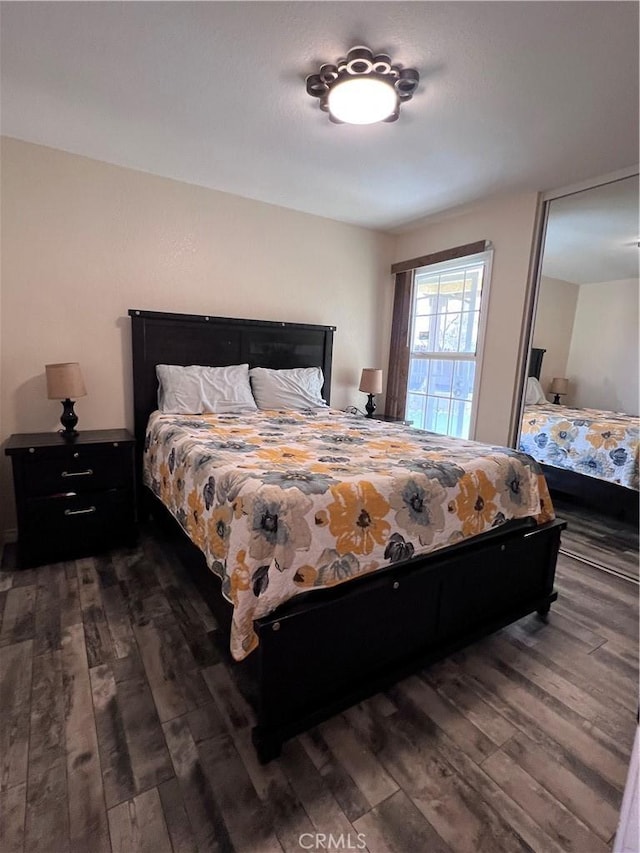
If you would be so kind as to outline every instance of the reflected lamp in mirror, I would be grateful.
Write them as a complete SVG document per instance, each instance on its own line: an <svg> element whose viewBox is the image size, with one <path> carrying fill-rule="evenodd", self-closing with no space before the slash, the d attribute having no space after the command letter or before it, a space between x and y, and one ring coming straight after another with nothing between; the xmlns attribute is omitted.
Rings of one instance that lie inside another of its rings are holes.
<svg viewBox="0 0 640 853"><path fill-rule="evenodd" d="M62 401L63 411L60 419L63 428L60 432L66 438L74 438L78 433L76 427L78 419L74 411L74 401L87 394L79 363L75 362L45 365L47 392L48 399L56 399Z"/></svg>
<svg viewBox="0 0 640 853"><path fill-rule="evenodd" d="M550 386L550 392L555 395L553 401L554 404L560 404L560 397L566 395L568 392L568 379L566 378L554 377Z"/></svg>
<svg viewBox="0 0 640 853"><path fill-rule="evenodd" d="M376 408L374 396L382 392L382 369L366 368L362 370L359 390L369 395L365 408L369 418L373 417Z"/></svg>

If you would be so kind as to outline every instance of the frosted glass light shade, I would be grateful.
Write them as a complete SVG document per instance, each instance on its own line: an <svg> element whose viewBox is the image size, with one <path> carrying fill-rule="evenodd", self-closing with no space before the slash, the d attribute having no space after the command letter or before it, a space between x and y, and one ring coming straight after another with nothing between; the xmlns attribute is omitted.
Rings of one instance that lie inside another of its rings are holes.
<svg viewBox="0 0 640 853"><path fill-rule="evenodd" d="M55 399L59 400L70 399L74 400L87 394L79 363L61 363L45 365L48 399Z"/></svg>
<svg viewBox="0 0 640 853"><path fill-rule="evenodd" d="M375 395L382 393L382 369L365 368L362 371L359 389L362 392Z"/></svg>
<svg viewBox="0 0 640 853"><path fill-rule="evenodd" d="M369 77L354 77L338 83L331 88L328 97L328 108L332 116L346 123L364 125L382 121L394 113L398 104L398 97L392 84L381 79Z"/></svg>

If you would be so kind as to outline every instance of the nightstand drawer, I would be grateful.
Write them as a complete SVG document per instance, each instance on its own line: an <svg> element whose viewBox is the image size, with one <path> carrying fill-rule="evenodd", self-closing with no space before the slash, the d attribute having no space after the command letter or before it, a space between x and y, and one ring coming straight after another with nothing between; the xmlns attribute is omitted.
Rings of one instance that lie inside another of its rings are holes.
<svg viewBox="0 0 640 853"><path fill-rule="evenodd" d="M45 549L49 561L56 557L71 557L92 551L102 546L116 545L133 537L135 512L132 491L114 489L105 491L89 492L78 495L30 499L26 507L24 532L29 550L36 558L41 549Z"/></svg>
<svg viewBox="0 0 640 853"><path fill-rule="evenodd" d="M120 447L105 447L98 450L94 448L46 456L41 452L37 451L25 458L25 487L26 495L31 497L52 495L71 492L81 493L106 488L122 487L129 482L131 463L130 451Z"/></svg>

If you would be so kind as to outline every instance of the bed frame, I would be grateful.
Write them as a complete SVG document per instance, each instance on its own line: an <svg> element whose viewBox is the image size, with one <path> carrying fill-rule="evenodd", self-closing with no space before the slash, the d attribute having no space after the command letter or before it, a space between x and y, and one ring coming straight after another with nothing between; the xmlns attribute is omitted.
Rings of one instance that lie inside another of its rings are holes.
<svg viewBox="0 0 640 853"><path fill-rule="evenodd" d="M244 662L230 665L237 683L255 707L257 720L252 739L262 763L278 756L283 741L387 686L407 674L536 610L544 619L556 597L554 578L561 531L566 525L561 519L538 526L529 518L423 557L397 564L328 589L310 590L281 605L275 612L254 622L260 645ZM321 366L325 376L325 399L329 399L333 327L129 310L132 322L135 431L140 462L148 416L156 407L156 363L224 365L238 363L271 367ZM180 549L195 568L195 577L216 617L229 625L232 607L221 597L219 580L207 568L203 555L182 536ZM163 515L168 513L142 485L139 490Z"/></svg>
<svg viewBox="0 0 640 853"><path fill-rule="evenodd" d="M574 502L602 513L610 517L620 518L629 523L637 525L639 520L639 496L638 492L615 483L541 463L551 493L559 498L568 498ZM530 358L528 375L539 379L545 350L541 348L532 348Z"/></svg>

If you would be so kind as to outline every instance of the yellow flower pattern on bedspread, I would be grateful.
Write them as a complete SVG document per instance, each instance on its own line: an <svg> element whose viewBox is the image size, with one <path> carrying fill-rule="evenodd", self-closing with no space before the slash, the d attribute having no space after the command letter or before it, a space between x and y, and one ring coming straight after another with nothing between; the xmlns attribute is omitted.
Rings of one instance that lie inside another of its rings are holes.
<svg viewBox="0 0 640 853"><path fill-rule="evenodd" d="M330 409L304 411L190 416L152 414L148 425L144 457L144 481L170 511L206 557L209 567L221 578L223 595L234 605L230 652L240 661L258 645L253 623L301 591L334 585L355 577L435 550L489 530L511 519L534 517L539 524L554 518L546 483L535 460L520 452L410 429L402 425L361 418Z"/></svg>

